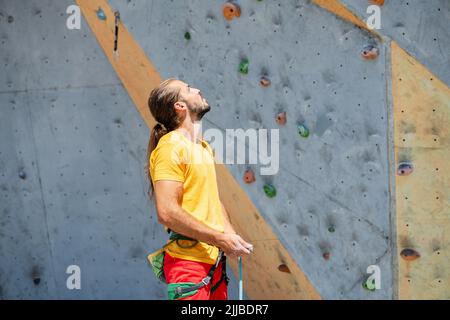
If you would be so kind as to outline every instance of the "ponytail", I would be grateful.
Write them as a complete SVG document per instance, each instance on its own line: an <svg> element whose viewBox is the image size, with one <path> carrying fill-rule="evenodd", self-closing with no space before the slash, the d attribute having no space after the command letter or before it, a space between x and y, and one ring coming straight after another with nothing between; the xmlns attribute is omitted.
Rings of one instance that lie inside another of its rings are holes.
<svg viewBox="0 0 450 320"><path fill-rule="evenodd" d="M175 110L174 104L181 99L180 92L180 86L175 86L171 84L178 79L170 78L161 83L151 91L148 101L148 105L150 112L157 123L153 128L151 132L148 144L146 163L145 168L146 174L149 180L149 185L148 194L150 198L153 198L154 192L154 186L151 178L150 167L150 158L152 151L156 148L161 137L171 131L176 129L181 123L181 119Z"/></svg>

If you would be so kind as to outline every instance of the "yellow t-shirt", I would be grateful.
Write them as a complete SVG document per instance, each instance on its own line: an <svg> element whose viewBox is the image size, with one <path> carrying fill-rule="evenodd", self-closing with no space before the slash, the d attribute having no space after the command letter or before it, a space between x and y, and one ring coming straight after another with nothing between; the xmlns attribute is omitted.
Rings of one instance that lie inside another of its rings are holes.
<svg viewBox="0 0 450 320"><path fill-rule="evenodd" d="M174 130L163 136L159 141L157 146L150 155L149 166L153 183L158 180L171 180L183 182L183 193L182 208L190 214L210 227L220 232L224 232L224 220L218 190L212 149L207 142L203 140L197 144L191 141L181 133ZM199 242L193 248L182 248L175 242L166 247L165 251L173 257L212 264L216 261L218 254L218 248L203 242ZM181 246L188 246L192 241L180 240Z"/></svg>

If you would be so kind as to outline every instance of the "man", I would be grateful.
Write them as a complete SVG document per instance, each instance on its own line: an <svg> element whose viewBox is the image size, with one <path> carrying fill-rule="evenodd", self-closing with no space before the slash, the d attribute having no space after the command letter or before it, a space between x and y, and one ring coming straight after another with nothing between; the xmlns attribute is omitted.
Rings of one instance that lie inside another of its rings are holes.
<svg viewBox="0 0 450 320"><path fill-rule="evenodd" d="M165 281L169 284L169 296L181 299L227 299L227 279L225 269L225 259L221 257L221 252L230 257L248 255L252 249L252 245L243 240L234 230L226 211L219 198L213 155L210 145L200 137L201 118L211 109L199 90L182 81L172 78L163 82L151 92L149 100L150 111L158 123L153 129L150 138L148 151L150 184L155 203L159 221L171 232L171 239L176 239L165 247L164 266ZM170 290L175 287L175 289L187 287L183 294L174 295ZM212 280L206 285L202 285L202 280L213 271ZM200 288L190 291L185 291L195 284L200 284Z"/></svg>

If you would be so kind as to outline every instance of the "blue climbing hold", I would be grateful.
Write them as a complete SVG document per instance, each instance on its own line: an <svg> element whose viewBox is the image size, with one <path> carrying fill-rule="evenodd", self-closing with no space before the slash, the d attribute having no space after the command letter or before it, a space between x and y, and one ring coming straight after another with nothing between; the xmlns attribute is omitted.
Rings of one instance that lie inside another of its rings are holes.
<svg viewBox="0 0 450 320"><path fill-rule="evenodd" d="M100 7L99 7L96 12L97 16L100 20L106 20L106 16L102 8Z"/></svg>
<svg viewBox="0 0 450 320"><path fill-rule="evenodd" d="M405 176L411 174L413 171L413 167L412 163L406 162L402 162L398 164L397 174L401 176Z"/></svg>
<svg viewBox="0 0 450 320"><path fill-rule="evenodd" d="M308 128L304 125L303 124L299 124L298 127L298 132L302 137L307 138L309 136L309 132Z"/></svg>

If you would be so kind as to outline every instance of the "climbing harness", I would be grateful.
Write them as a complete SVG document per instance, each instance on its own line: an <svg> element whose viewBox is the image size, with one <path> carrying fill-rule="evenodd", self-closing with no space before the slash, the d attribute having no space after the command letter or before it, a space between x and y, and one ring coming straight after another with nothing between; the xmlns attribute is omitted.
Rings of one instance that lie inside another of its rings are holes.
<svg viewBox="0 0 450 320"><path fill-rule="evenodd" d="M222 263L222 270L221 277L218 282L211 287L210 292L213 293L224 280L228 285L229 279L226 272L226 258L222 250L220 250L216 261L210 269L206 277L202 279L202 281L198 283L189 282L177 283L168 283L168 292L169 300L182 298L193 295L198 292L198 290L207 285L211 282L215 271L220 263ZM165 248L175 241L180 248L192 248L200 241L179 234L169 229L168 232L170 233L169 242L160 249L148 255L147 258L157 279L165 283L167 283L164 273L163 267L164 263ZM180 244L180 240L192 241L193 243L188 245Z"/></svg>
<svg viewBox="0 0 450 320"><path fill-rule="evenodd" d="M171 243L176 242L179 247L187 249L195 246L199 241L184 236L168 229L168 233L170 233L169 242L160 249L148 255L147 258L157 279L165 283L166 283L163 267L165 251L165 248L169 246ZM186 240L193 241L193 243L189 245L180 244L180 240Z"/></svg>
<svg viewBox="0 0 450 320"><path fill-rule="evenodd" d="M199 283L190 282L178 283L174 283L168 284L168 292L169 300L177 299L193 295L197 293L200 289L208 285L211 281L213 277L215 271L220 263L222 263L222 272L221 277L218 282L211 287L210 292L213 293L219 286L225 280L227 284L229 280L227 277L226 272L226 259L222 251L219 251L219 255L217 259L215 264L211 267L206 277L202 279Z"/></svg>

